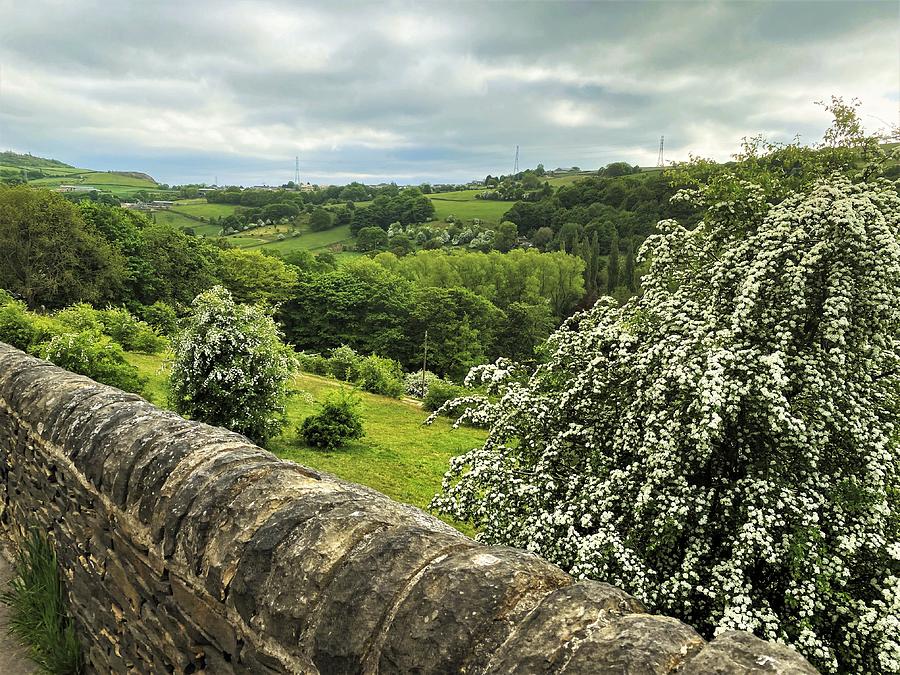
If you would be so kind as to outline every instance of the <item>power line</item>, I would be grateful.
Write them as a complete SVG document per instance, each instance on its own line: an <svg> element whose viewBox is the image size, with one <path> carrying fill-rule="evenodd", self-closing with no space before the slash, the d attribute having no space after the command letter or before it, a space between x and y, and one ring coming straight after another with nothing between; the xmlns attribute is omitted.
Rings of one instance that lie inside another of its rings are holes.
<svg viewBox="0 0 900 675"><path fill-rule="evenodd" d="M664 161L664 136L660 136L657 164L656 166L662 168L665 166Z"/></svg>

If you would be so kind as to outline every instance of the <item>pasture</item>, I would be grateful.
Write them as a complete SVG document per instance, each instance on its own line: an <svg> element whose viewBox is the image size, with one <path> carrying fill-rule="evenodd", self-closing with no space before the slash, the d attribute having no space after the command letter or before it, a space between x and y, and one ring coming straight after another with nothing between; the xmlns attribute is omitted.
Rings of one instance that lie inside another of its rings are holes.
<svg viewBox="0 0 900 675"><path fill-rule="evenodd" d="M42 168L42 171L55 173L53 176L38 178L28 182L33 185L53 189L62 185L72 185L98 188L100 192L108 192L120 198L131 198L137 191L145 190L159 192L160 188L151 178L142 174L133 174L129 172L106 172L76 169L54 168L46 169Z"/></svg>
<svg viewBox="0 0 900 675"><path fill-rule="evenodd" d="M205 198L192 199L178 200L171 209L185 215L207 219L215 217L225 217L233 214L237 207L231 204L213 203L208 203Z"/></svg>
<svg viewBox="0 0 900 675"><path fill-rule="evenodd" d="M477 218L489 224L499 224L502 220L503 215L513 206L513 202L508 202L476 199L475 196L480 190L465 190L453 192L438 193L426 195L433 202L435 209L435 220L445 220L450 215L466 221Z"/></svg>
<svg viewBox="0 0 900 675"><path fill-rule="evenodd" d="M597 171L584 171L582 172L568 173L542 179L549 183L551 187L556 188L569 185L588 177L597 176Z"/></svg>
<svg viewBox="0 0 900 675"><path fill-rule="evenodd" d="M186 217L175 210L161 210L152 212L149 217L156 223L169 225L178 229L193 228L195 233L207 236L218 236L219 227L211 226Z"/></svg>

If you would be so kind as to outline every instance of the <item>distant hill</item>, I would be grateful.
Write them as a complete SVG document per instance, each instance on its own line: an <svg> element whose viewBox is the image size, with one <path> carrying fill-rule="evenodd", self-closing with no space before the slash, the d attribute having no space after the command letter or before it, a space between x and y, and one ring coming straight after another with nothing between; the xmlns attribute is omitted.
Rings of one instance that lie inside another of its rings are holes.
<svg viewBox="0 0 900 675"><path fill-rule="evenodd" d="M51 168L73 169L76 168L57 160L38 157L28 154L20 154L10 151L0 152L0 166L8 167L31 168Z"/></svg>
<svg viewBox="0 0 900 675"><path fill-rule="evenodd" d="M131 198L136 192L144 190L157 192L161 190L158 183L148 174L141 172L98 171L74 167L57 160L6 151L0 153L0 183L16 183L25 182L50 189L56 189L63 185L70 185L80 189L94 188L100 192L106 192L123 199Z"/></svg>

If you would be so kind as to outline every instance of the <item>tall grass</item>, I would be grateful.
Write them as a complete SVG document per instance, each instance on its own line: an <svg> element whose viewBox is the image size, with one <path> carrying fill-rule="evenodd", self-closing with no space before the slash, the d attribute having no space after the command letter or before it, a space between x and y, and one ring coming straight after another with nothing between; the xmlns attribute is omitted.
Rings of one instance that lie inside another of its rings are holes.
<svg viewBox="0 0 900 675"><path fill-rule="evenodd" d="M47 673L58 675L77 675L83 672L83 660L80 646L75 635L73 623L66 610L62 582L59 574L57 556L46 537L33 531L16 552L15 575L0 597L10 608L10 631L28 646L31 658Z"/></svg>

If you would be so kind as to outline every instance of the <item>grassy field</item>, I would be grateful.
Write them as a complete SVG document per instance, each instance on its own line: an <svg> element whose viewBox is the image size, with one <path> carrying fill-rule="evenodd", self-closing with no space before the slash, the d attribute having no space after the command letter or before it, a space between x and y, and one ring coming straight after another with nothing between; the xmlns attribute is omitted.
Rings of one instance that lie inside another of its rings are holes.
<svg viewBox="0 0 900 675"><path fill-rule="evenodd" d="M216 203L208 203L205 198L180 200L179 199L171 209L186 215L209 219L215 217L224 217L234 214L237 205Z"/></svg>
<svg viewBox="0 0 900 675"><path fill-rule="evenodd" d="M296 428L304 418L317 410L317 401L347 385L334 380L306 374L295 376L293 385L297 392L288 405L289 422L283 434L269 443L268 449L283 459L288 459L319 470L330 472L347 480L369 486L399 501L426 508L431 498L439 489L450 458L482 443L485 436L483 431L465 427L453 431L449 420L440 419L431 426L423 426L427 413L414 404L360 391L366 436L338 451L330 452L309 447L297 435ZM166 403L167 371L162 357L128 353L128 359L149 381L146 393L147 399L163 408ZM470 535L471 528L447 520Z"/></svg>
<svg viewBox="0 0 900 675"><path fill-rule="evenodd" d="M479 193L478 189L453 192L439 193L427 195L432 201L435 207L435 220L445 220L449 215L465 220L479 218L486 223L499 224L504 214L513 206L512 202L475 199L475 195Z"/></svg>
<svg viewBox="0 0 900 675"><path fill-rule="evenodd" d="M308 216L302 214L297 221L297 228L302 232L299 237L289 236L290 227L285 225L257 227L247 231L225 237L230 244L239 248L264 248L285 253L296 249L320 250L339 243L348 242L352 239L349 224L318 232L308 230ZM169 210L156 212L156 221L162 223L167 223L179 228L192 228L196 234L209 237L219 237L220 227L194 219L228 216L236 210L234 205L207 203L206 198L180 200ZM278 240L279 235L286 235L285 240Z"/></svg>
<svg viewBox="0 0 900 675"><path fill-rule="evenodd" d="M109 192L120 198L129 197L141 190L150 190L159 191L157 184L150 179L117 172L103 172L77 169L73 172L61 173L55 176L36 179L28 182L31 184L42 187L53 188L66 184L94 187L103 192Z"/></svg>
<svg viewBox="0 0 900 675"><path fill-rule="evenodd" d="M582 172L566 174L549 178L545 179L552 187L557 188L571 184L588 177L597 175L597 171L591 171L587 172Z"/></svg>
<svg viewBox="0 0 900 675"><path fill-rule="evenodd" d="M287 236L284 240L278 241L278 234L287 234L288 226L282 225L258 227L239 234L227 236L226 240L234 246L241 248L254 248L258 247L283 253L297 249L320 250L338 243L347 242L351 239L349 225L345 225L318 232L313 232L301 226L301 235L297 237Z"/></svg>
<svg viewBox="0 0 900 675"><path fill-rule="evenodd" d="M193 228L196 233L206 236L217 236L219 231L218 226L211 226L195 220L188 218L174 210L163 210L152 212L151 219L160 224L165 224L179 229L188 228Z"/></svg>
<svg viewBox="0 0 900 675"><path fill-rule="evenodd" d="M326 248L335 244L347 242L351 239L350 229L349 225L345 225L318 232L303 230L299 237L290 237L282 241L272 240L269 234L262 235L267 239L263 245L265 248L283 253L298 249L305 249L314 251ZM258 236L254 233L271 229L269 228L259 228L250 232L251 236Z"/></svg>
<svg viewBox="0 0 900 675"><path fill-rule="evenodd" d="M28 173L29 184L50 189L66 184L97 188L100 191L110 193L120 198L129 198L137 191L144 190L160 191L156 182L146 174L135 172L98 171L74 167L54 160L9 152L1 152L0 157L0 173L19 172L24 169ZM44 175L38 178L38 172Z"/></svg>

